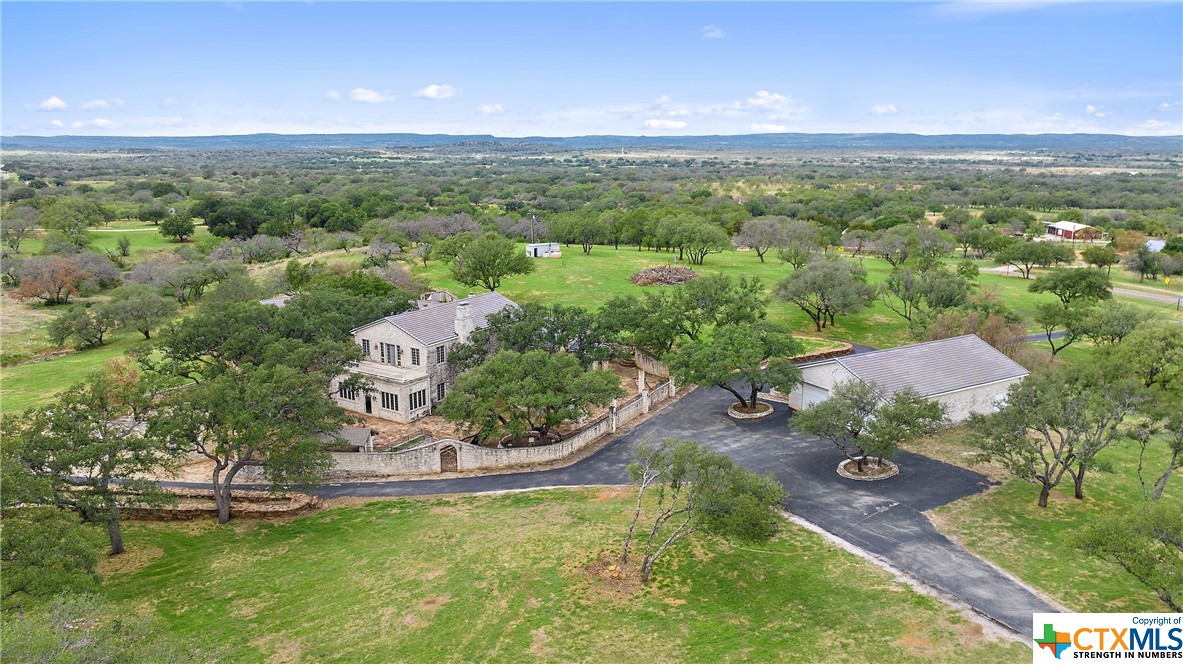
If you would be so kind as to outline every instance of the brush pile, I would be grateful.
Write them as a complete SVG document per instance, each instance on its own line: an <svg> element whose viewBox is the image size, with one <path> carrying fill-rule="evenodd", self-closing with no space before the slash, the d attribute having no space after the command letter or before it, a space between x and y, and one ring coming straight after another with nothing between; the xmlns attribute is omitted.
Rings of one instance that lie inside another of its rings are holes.
<svg viewBox="0 0 1183 664"><path fill-rule="evenodd" d="M679 266L662 265L641 270L630 277L630 281L642 286L653 285L681 285L692 279L700 276L690 268Z"/></svg>

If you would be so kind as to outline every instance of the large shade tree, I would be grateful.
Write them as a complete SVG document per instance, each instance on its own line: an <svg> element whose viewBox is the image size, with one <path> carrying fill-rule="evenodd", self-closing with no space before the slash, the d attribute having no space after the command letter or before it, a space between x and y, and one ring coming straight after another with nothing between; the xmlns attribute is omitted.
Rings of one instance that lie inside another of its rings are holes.
<svg viewBox="0 0 1183 664"><path fill-rule="evenodd" d="M827 398L797 413L789 423L795 430L814 435L833 443L862 473L869 458L874 457L879 461L892 458L904 442L936 432L947 423L944 406L938 402L926 399L910 389L899 390L885 397L876 384L855 380L847 380L836 383Z"/></svg>
<svg viewBox="0 0 1183 664"><path fill-rule="evenodd" d="M53 404L30 412L19 432L23 462L36 475L51 480L59 503L77 508L86 520L103 525L107 531L112 555L124 553L121 525L121 507L130 495L136 504L148 504L166 501L168 496L153 482L137 478L169 464L175 456L161 440L145 434L145 423L152 405L153 381L146 378L129 361L116 361L60 395Z"/></svg>
<svg viewBox="0 0 1183 664"><path fill-rule="evenodd" d="M468 243L458 254L452 265L452 274L457 281L467 286L473 287L480 285L491 291L496 291L505 277L532 272L535 268L535 261L524 254L512 240L494 233L489 233Z"/></svg>
<svg viewBox="0 0 1183 664"><path fill-rule="evenodd" d="M801 382L801 372L790 360L804 349L786 327L764 321L721 326L708 338L689 342L666 357L673 374L683 382L714 385L730 392L737 398L740 408L747 411L756 411L758 404L757 397L759 392L772 387L784 393L790 391Z"/></svg>
<svg viewBox="0 0 1183 664"><path fill-rule="evenodd" d="M480 443L499 434L517 440L534 431L545 440L551 430L561 425L587 416L593 406L608 406L614 398L625 396L615 373L604 370L585 370L574 355L537 350L520 353L506 350L498 352L481 365L460 375L449 392L436 408L437 414L462 427Z"/></svg>
<svg viewBox="0 0 1183 664"><path fill-rule="evenodd" d="M1124 437L1123 423L1149 400L1143 385L1108 365L1082 367L1063 367L1028 377L1008 389L1005 405L991 415L972 414L969 423L974 442L981 450L981 459L998 461L1017 477L1040 487L1038 502L1040 507L1047 507L1050 492L1068 476L1073 481L1075 498L1082 499L1084 478L1097 454Z"/></svg>
<svg viewBox="0 0 1183 664"><path fill-rule="evenodd" d="M862 267L850 261L832 258L819 257L812 260L801 269L796 271L777 285L773 294L778 298L795 304L811 318L817 331L821 332L824 327L834 324L836 315L856 313L873 302L877 291L874 287L866 283L866 272Z"/></svg>
<svg viewBox="0 0 1183 664"><path fill-rule="evenodd" d="M1029 291L1035 293L1047 292L1056 296L1066 308L1075 303L1084 303L1110 299L1112 286L1109 277L1098 268L1062 268L1052 270L1045 274L1039 275L1029 287Z"/></svg>
<svg viewBox="0 0 1183 664"><path fill-rule="evenodd" d="M259 365L243 364L222 372L212 378L171 394L159 407L150 422L150 435L166 442L175 454L196 454L214 463L211 478L219 524L231 519L233 481L244 468L257 467L260 475L276 485L308 485L317 483L322 472L331 467L331 457L317 436L336 431L348 418L328 395L325 374L277 364Z"/></svg>

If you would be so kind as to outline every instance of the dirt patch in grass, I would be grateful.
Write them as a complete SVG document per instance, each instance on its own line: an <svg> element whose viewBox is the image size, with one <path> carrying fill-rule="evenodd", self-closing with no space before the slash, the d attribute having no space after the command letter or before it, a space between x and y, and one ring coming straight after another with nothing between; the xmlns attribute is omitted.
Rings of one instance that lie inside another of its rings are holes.
<svg viewBox="0 0 1183 664"><path fill-rule="evenodd" d="M249 620L257 616L261 608L260 603L255 597L250 599L236 599L231 603L230 610L235 616Z"/></svg>
<svg viewBox="0 0 1183 664"><path fill-rule="evenodd" d="M109 556L100 561L96 571L104 578L120 574L127 574L138 570L146 566L164 554L163 550L154 546L137 546L128 549L125 553L115 556Z"/></svg>
<svg viewBox="0 0 1183 664"><path fill-rule="evenodd" d="M298 661L302 654L302 647L298 641L280 637L276 635L268 634L256 638L249 642L251 646L262 651L272 651L266 661L270 664L280 664Z"/></svg>
<svg viewBox="0 0 1183 664"><path fill-rule="evenodd" d="M635 494L627 489L619 488L621 489L604 489L597 491L591 499L595 502L600 502L631 497Z"/></svg>
<svg viewBox="0 0 1183 664"><path fill-rule="evenodd" d="M592 580L591 587L598 592L609 596L622 597L630 597L640 592L643 588L640 579L640 566L629 565L619 566L619 560L612 556L602 556L584 567L582 571Z"/></svg>
<svg viewBox="0 0 1183 664"><path fill-rule="evenodd" d="M536 656L545 657L552 655L554 650L545 646L551 640L545 633L545 627L541 627L531 632L532 639L530 649L530 653Z"/></svg>

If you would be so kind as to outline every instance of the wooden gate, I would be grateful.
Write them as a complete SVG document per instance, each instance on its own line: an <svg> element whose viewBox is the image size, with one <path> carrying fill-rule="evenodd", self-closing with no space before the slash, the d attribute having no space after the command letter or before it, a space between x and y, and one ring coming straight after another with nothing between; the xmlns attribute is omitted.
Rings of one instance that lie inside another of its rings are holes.
<svg viewBox="0 0 1183 664"><path fill-rule="evenodd" d="M458 470L457 455L456 447L448 445L440 450L440 462L441 472L455 472Z"/></svg>

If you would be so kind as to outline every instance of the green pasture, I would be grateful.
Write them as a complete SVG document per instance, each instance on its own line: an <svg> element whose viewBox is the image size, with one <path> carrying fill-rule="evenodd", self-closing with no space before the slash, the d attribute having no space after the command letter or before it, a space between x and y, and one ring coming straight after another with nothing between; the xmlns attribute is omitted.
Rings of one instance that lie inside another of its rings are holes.
<svg viewBox="0 0 1183 664"><path fill-rule="evenodd" d="M111 561L104 593L128 611L156 613L176 634L220 649L227 662L288 661L550 661L661 662L770 661L928 662L1022 661L1030 655L1024 644L984 636L981 628L934 598L919 594L883 570L788 522L772 542L734 545L697 534L668 553L650 586L613 579L605 567L614 560L632 507L631 490L586 489L502 495L389 500L332 509L285 521L238 521L220 528L209 523L136 523L127 528L128 559Z"/></svg>

